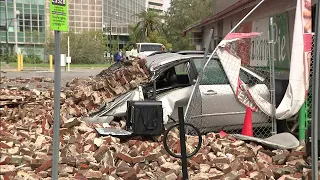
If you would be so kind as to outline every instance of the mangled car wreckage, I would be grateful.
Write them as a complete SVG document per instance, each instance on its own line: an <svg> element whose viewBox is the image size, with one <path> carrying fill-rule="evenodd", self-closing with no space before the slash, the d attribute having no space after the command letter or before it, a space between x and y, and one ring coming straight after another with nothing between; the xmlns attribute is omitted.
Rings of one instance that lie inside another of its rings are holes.
<svg viewBox="0 0 320 180"><path fill-rule="evenodd" d="M163 123L167 124L171 117L177 120L177 107L186 107L197 79L199 73L205 63L204 52L196 51L185 51L176 53L168 52L151 55L146 58L146 67L148 68L150 75L147 83L142 83L137 88L119 96L111 102L104 105L99 111L92 115L92 119L107 124L115 118L120 117L125 117L127 109L127 101L157 100L162 102L163 112ZM211 122L211 130L223 126L238 125L241 127L246 109L238 100L235 96L231 88L226 75L217 56L214 56L214 60L210 61L200 81L199 90L201 94L201 104L202 108L201 117L202 120ZM251 87L259 89L260 96L268 99L270 95L266 80L257 73L245 67L241 67L240 74L242 80ZM269 117L262 113L254 112L252 120L255 126L262 125L269 121ZM226 106L219 106L222 102Z"/></svg>

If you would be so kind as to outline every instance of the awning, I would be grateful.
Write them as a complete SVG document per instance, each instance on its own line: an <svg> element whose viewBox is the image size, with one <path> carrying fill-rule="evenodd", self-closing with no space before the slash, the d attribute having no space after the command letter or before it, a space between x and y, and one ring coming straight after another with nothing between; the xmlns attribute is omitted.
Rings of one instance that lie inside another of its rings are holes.
<svg viewBox="0 0 320 180"><path fill-rule="evenodd" d="M210 24L218 21L232 15L237 13L246 9L254 6L258 4L261 0L239 0L238 2L234 4L222 11L212 16L210 16L206 18L198 23L194 24L190 26L185 30L184 29L183 36L184 36L190 31L193 29L200 27L202 27L208 24Z"/></svg>

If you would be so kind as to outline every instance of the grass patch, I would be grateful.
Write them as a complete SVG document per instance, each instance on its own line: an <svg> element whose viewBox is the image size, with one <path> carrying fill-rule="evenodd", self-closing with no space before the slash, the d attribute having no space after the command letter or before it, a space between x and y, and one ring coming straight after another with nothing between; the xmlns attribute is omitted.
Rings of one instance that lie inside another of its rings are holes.
<svg viewBox="0 0 320 180"><path fill-rule="evenodd" d="M104 63L106 64L70 64L70 68L107 68L112 64L108 63ZM35 67L48 68L49 70L49 64L47 63L34 64L30 63L25 63L23 64L24 68L31 68ZM15 62L11 62L13 63L9 63L9 67L13 68L17 68L17 63ZM5 63L0 63L0 66L5 66ZM53 67L54 69L54 64Z"/></svg>

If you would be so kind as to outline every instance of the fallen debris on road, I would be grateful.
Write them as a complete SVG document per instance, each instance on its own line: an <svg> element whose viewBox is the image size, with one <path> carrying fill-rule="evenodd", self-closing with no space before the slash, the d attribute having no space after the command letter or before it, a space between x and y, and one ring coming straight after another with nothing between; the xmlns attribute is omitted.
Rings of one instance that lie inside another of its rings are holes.
<svg viewBox="0 0 320 180"><path fill-rule="evenodd" d="M83 118L96 111L104 101L110 101L116 96L134 88L133 84L139 84L148 80L148 73L138 61L129 66L117 68L114 73L106 71L102 76L85 79L75 79L62 89L61 96L60 148L59 171L59 179L123 179L127 180L136 179L181 179L181 161L170 156L165 151L160 137L158 142L146 141L139 137L128 140L122 140L112 136L100 137L94 128L102 125L85 122ZM51 179L51 170L53 147L53 89L48 89L44 91L35 89L1 88L0 93L0 111L1 117L0 132L0 179ZM234 141L230 135L222 137L217 133L209 133L203 137L202 147L198 154L188 160L190 179L215 179L234 180L242 178L260 179L311 179L311 170L302 167L307 164L303 158L304 154L303 146L291 151L285 150L268 150L259 145L238 140ZM179 139L177 134L171 132L169 142L175 150L179 152ZM112 121L109 126L119 128L123 127L123 121ZM1 82L14 81L1 77ZM20 77L17 81L30 81ZM188 135L189 139L196 138Z"/></svg>

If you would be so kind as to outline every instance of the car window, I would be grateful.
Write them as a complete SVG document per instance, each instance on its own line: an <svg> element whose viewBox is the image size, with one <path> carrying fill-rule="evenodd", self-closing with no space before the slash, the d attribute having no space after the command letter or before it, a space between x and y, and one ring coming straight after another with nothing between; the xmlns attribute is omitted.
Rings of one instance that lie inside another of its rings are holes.
<svg viewBox="0 0 320 180"><path fill-rule="evenodd" d="M193 58L196 69L198 73L199 73L204 64L204 61L202 57L197 58L199 57L195 58Z"/></svg>
<svg viewBox="0 0 320 180"><path fill-rule="evenodd" d="M202 78L200 80L200 85L209 85L224 84L228 84L229 82L227 77L224 71L222 66L219 61L215 60L210 60L206 68L204 70Z"/></svg>
<svg viewBox="0 0 320 180"><path fill-rule="evenodd" d="M189 69L190 65L188 61L187 63L180 64L174 67L177 75L182 74L188 74Z"/></svg>
<svg viewBox="0 0 320 180"><path fill-rule="evenodd" d="M205 76L202 81L203 85L223 84L227 84L228 82L227 76L226 75L220 62L216 60L209 62L208 66L205 71ZM192 58L194 59L194 63L196 67L198 73L200 72L205 62L204 62L203 58ZM252 79L250 75L242 70L241 68L239 73L241 80L245 83L249 83L250 79ZM212 79L210 80L209 78L214 76L214 74L217 74L218 78ZM210 71L208 68L215 71L210 72Z"/></svg>
<svg viewBox="0 0 320 180"><path fill-rule="evenodd" d="M171 67L160 74L156 81L157 81L156 84L157 89L161 89L173 86L186 85L190 84L189 77L189 70L190 64L189 62L185 62L172 67Z"/></svg>
<svg viewBox="0 0 320 180"><path fill-rule="evenodd" d="M148 45L144 44L146 45L141 45L141 49L140 52L151 51L161 51L161 45Z"/></svg>

